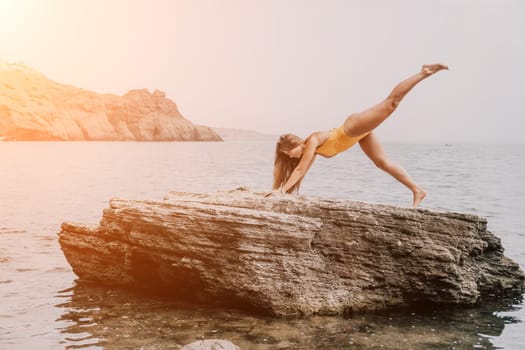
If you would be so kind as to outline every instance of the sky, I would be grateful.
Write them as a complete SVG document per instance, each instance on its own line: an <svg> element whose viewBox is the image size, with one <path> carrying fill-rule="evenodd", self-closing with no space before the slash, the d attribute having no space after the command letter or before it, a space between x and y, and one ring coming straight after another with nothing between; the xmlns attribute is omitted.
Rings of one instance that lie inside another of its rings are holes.
<svg viewBox="0 0 525 350"><path fill-rule="evenodd" d="M181 113L192 122L209 126L248 129L273 134L292 132L304 138L314 131L327 130L341 125L347 116L380 102L398 82L418 72L422 64L440 62L449 65L450 71L440 72L417 85L402 102L396 111L376 130L381 140L396 142L494 143L523 143L525 88L525 0L316 0L0 0L0 59L9 62L21 62L43 73L51 80L103 93L123 94L132 89L143 88L163 90L177 104Z"/></svg>

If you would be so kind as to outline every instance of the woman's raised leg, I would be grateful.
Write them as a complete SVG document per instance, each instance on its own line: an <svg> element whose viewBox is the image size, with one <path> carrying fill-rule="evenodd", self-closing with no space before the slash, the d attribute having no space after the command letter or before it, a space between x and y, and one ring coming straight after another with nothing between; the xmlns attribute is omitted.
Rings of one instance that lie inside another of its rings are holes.
<svg viewBox="0 0 525 350"><path fill-rule="evenodd" d="M383 148L374 132L371 133L359 141L360 146L364 152L374 163L377 167L388 173L411 190L413 194L413 206L416 208L426 195L426 192L415 183L406 171L406 170L397 164L390 161L387 156Z"/></svg>
<svg viewBox="0 0 525 350"><path fill-rule="evenodd" d="M396 108L407 93L418 83L422 80L439 71L444 69L448 69L448 67L442 64L434 64L430 65L424 65L420 72L396 85L388 97L378 104L364 111L350 115L346 120L344 124L344 132L351 137L360 135L373 130L387 118Z"/></svg>

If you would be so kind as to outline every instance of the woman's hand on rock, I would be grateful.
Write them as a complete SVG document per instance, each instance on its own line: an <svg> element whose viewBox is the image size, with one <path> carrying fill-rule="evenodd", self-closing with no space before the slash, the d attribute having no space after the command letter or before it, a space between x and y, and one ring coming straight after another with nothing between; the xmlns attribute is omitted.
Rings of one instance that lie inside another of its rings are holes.
<svg viewBox="0 0 525 350"><path fill-rule="evenodd" d="M264 197L268 197L272 195L279 194L283 194L285 193L281 190L279 189L275 189L270 192L267 192L264 196Z"/></svg>

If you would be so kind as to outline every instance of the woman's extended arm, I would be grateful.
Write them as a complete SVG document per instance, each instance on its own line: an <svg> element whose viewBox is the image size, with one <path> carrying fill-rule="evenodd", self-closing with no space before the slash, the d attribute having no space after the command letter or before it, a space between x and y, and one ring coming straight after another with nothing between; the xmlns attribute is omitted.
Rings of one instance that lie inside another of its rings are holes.
<svg viewBox="0 0 525 350"><path fill-rule="evenodd" d="M299 163L294 170L282 188L281 191L285 193L291 188L300 180L303 178L313 163L315 159L315 151L317 147L318 143L316 137L310 137L306 143L301 159Z"/></svg>

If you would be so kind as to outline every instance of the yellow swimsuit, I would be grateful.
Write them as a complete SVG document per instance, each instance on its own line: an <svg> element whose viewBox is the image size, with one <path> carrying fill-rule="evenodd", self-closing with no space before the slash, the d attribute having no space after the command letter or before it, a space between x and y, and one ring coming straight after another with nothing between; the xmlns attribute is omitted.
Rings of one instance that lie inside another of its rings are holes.
<svg viewBox="0 0 525 350"><path fill-rule="evenodd" d="M327 141L320 146L316 149L316 153L322 155L326 157L331 157L337 154L346 150L362 139L367 136L370 132L365 133L357 136L351 137L347 135L344 131L344 124L339 127L331 130L331 134Z"/></svg>

